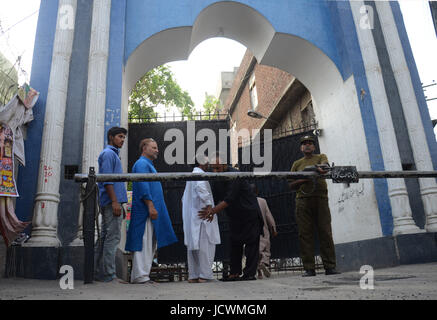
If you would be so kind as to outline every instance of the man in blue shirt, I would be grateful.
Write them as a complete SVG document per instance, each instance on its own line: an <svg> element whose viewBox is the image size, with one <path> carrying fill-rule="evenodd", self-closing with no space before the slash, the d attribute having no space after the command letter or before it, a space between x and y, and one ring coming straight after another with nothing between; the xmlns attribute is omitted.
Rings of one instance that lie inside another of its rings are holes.
<svg viewBox="0 0 437 320"><path fill-rule="evenodd" d="M98 183L100 204L102 217L101 237L97 247L96 280L100 281L109 282L116 278L115 260L117 247L120 241L121 235L121 224L123 217L122 215L123 211L122 204L127 202L127 194L124 182L105 182ZM98 161L100 174L123 173L122 166L119 156L119 149L123 146L127 132L126 128L113 127L108 130L107 136L108 144L99 156Z"/></svg>
<svg viewBox="0 0 437 320"><path fill-rule="evenodd" d="M153 283L149 277L153 260L156 249L172 244L178 241L173 229L164 199L162 186L159 181L151 182L140 181L142 182L133 182L132 205L131 218L127 235L125 250L133 253L131 279L131 283ZM152 160L156 160L159 152L157 144L152 138L144 139L140 143L141 157L137 160L132 169L132 173L157 173Z"/></svg>

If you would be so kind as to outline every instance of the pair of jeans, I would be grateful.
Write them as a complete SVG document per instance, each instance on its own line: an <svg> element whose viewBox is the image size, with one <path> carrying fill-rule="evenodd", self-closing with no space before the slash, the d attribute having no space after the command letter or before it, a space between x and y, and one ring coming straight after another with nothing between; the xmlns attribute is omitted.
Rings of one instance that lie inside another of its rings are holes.
<svg viewBox="0 0 437 320"><path fill-rule="evenodd" d="M110 281L116 278L116 268L115 263L116 253L121 237L121 223L124 215L114 216L111 203L109 205L102 207L102 212L101 237L96 246L96 260L95 264L96 268L95 275L95 279L103 281Z"/></svg>

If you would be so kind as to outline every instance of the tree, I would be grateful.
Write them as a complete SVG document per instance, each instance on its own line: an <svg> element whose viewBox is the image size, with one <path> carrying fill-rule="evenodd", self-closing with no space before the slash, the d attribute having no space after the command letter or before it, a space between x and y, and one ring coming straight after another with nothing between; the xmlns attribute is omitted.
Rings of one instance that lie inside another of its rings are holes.
<svg viewBox="0 0 437 320"><path fill-rule="evenodd" d="M131 122L147 122L156 115L155 108L161 105L166 107L167 112L171 107L175 107L180 111L182 115L187 116L190 120L192 117L194 104L188 92L182 90L175 80L172 72L168 66L159 66L149 71L138 81L129 98L129 118Z"/></svg>
<svg viewBox="0 0 437 320"><path fill-rule="evenodd" d="M13 96L16 92L18 87L18 77L17 72L12 63L5 58L1 52L0 55L0 105L6 104Z"/></svg>
<svg viewBox="0 0 437 320"><path fill-rule="evenodd" d="M204 113L208 115L208 116L204 115L203 119L216 119L217 117L217 113L223 108L219 99L212 95L205 94L205 100L203 106Z"/></svg>

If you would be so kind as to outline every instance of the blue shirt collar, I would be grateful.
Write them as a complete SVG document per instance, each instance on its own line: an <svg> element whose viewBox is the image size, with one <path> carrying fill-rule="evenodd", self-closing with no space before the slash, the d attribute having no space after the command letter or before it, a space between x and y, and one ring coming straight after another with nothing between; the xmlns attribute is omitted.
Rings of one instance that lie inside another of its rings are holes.
<svg viewBox="0 0 437 320"><path fill-rule="evenodd" d="M144 156L142 156L140 157L146 160L146 161L152 165L153 165L153 161L148 158Z"/></svg>
<svg viewBox="0 0 437 320"><path fill-rule="evenodd" d="M118 155L119 155L119 151L120 149L110 145L108 145L105 147L112 150Z"/></svg>

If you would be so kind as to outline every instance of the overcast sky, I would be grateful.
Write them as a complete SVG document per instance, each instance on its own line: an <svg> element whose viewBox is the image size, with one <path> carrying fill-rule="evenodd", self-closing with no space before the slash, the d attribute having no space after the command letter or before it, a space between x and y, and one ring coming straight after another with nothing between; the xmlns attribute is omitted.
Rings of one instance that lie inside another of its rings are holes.
<svg viewBox="0 0 437 320"><path fill-rule="evenodd" d="M220 78L220 71L231 71L239 65L246 49L243 45L231 40L223 38L213 38L203 42L195 48L187 61L172 62L170 64L178 82L184 90L188 91L199 110L202 106L206 93L215 95ZM40 0L0 0L0 50L13 64L18 56L22 57L21 67L24 72L19 73L21 83L30 80L30 75L34 40L37 22ZM402 0L400 5L422 83L428 84L437 79L437 42L428 2L423 0ZM431 118L437 118L437 100L428 102ZM428 98L437 97L437 86L428 88L425 92Z"/></svg>

